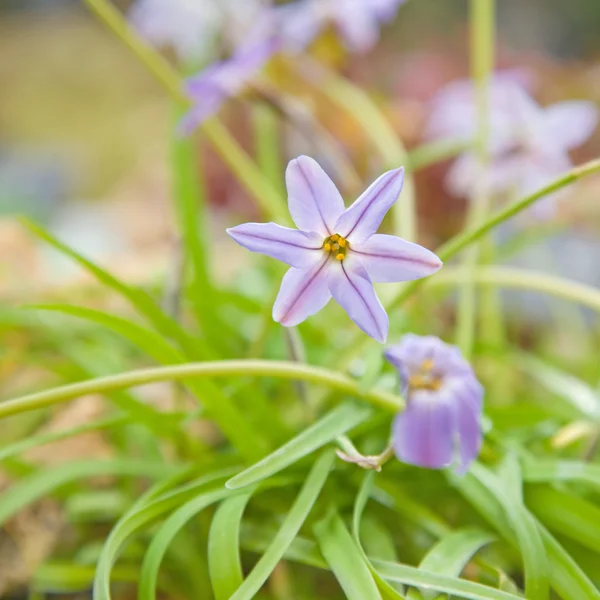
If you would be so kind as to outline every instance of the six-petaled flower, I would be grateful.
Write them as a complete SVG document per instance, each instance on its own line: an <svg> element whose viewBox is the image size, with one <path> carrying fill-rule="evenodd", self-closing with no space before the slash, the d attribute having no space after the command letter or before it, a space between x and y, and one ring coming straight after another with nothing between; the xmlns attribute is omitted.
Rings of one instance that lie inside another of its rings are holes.
<svg viewBox="0 0 600 600"><path fill-rule="evenodd" d="M471 196L477 181L481 176L492 193L516 192L521 196L535 191L547 184L559 174L572 167L568 151L584 143L596 126L597 110L591 101L566 101L543 107L538 105L519 82L518 78L506 72L495 75L490 87L490 106L488 123L490 164L484 169L474 152L467 152L457 159L449 172L447 182L450 192L458 196ZM429 138L457 138L474 139L477 129L475 90L470 81L460 81L447 85L434 100L427 132ZM544 202L538 210L538 214L552 212L552 203Z"/></svg>
<svg viewBox="0 0 600 600"><path fill-rule="evenodd" d="M471 366L463 357L458 348L447 344L433 336L420 336L409 334L404 336L400 343L386 349L385 356L398 370L407 402L406 409L396 416L393 426L393 447L400 461L427 468L438 469L456 463L458 473L464 473L478 454L482 443L481 419L482 415L483 389L476 377Z"/></svg>
<svg viewBox="0 0 600 600"><path fill-rule="evenodd" d="M386 213L397 200L403 185L403 167L381 175L347 210L339 192L333 182L313 159L302 156L290 162L286 172L289 208L292 218L299 229L295 230L272 223L247 223L227 230L234 240L249 250L262 253L287 263L291 267L283 279L280 291L273 308L273 318L285 326L297 325L324 307L332 297L344 308L352 320L366 333L381 343L387 339L388 317L374 290L372 282L397 282L417 279L435 273L442 264L437 256L423 247L394 236L376 233Z"/></svg>

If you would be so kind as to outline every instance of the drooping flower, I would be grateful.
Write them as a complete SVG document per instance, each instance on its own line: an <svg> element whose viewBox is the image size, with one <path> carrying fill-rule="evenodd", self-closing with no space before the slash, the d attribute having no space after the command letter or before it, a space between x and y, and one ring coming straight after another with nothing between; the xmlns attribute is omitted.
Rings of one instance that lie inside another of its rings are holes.
<svg viewBox="0 0 600 600"><path fill-rule="evenodd" d="M183 120L180 126L183 133L188 134L205 120L216 114L226 100L238 94L260 70L279 48L279 38L271 37L261 40L251 45L242 47L231 57L227 60L214 63L199 73L189 78L186 82L185 90L193 103L192 107Z"/></svg>
<svg viewBox="0 0 600 600"><path fill-rule="evenodd" d="M374 290L372 282L397 282L417 279L435 273L442 264L436 255L423 247L394 236L376 233L386 213L396 201L402 189L404 170L400 168L383 174L347 209L334 183L314 160L304 155L289 162L286 174L289 210L298 230L271 224L248 223L226 230L236 242L252 251L262 253L287 263L291 267L285 275L273 309L273 319L285 326L297 325L323 308L332 296L364 332L383 344L388 332L388 317Z"/></svg>
<svg viewBox="0 0 600 600"><path fill-rule="evenodd" d="M236 47L252 33L270 6L265 0L136 0L130 9L129 20L133 27L151 44L157 46L172 46L180 60L205 62L214 57L219 41L223 40L230 47Z"/></svg>
<svg viewBox="0 0 600 600"><path fill-rule="evenodd" d="M406 409L396 416L393 426L393 444L396 455L400 461L427 468L438 469L457 463L457 472L462 473L466 472L470 464L478 455L482 441L481 417L484 392L470 365L462 356L458 348L447 344L435 336L404 335L400 343L389 347L385 353L386 359L398 369L407 402Z"/></svg>
<svg viewBox="0 0 600 600"><path fill-rule="evenodd" d="M275 14L282 36L293 51L301 51L327 26L335 27L348 49L355 52L366 52L378 42L380 25L393 19L399 6L407 0L296 0L298 1L277 8Z"/></svg>
<svg viewBox="0 0 600 600"><path fill-rule="evenodd" d="M594 130L597 120L597 110L592 102L578 101L566 101L543 107L537 104L516 77L508 73L498 73L490 85L489 140L490 165L483 171L477 156L472 152L467 152L460 156L449 171L447 182L450 192L458 196L471 196L478 177L483 176L490 191L497 194L512 192L525 195L538 189L572 166L569 156L569 151L585 142ZM453 82L442 90L434 100L427 130L428 137L438 139L446 137L469 140L476 136L477 124L475 91L471 81Z"/></svg>

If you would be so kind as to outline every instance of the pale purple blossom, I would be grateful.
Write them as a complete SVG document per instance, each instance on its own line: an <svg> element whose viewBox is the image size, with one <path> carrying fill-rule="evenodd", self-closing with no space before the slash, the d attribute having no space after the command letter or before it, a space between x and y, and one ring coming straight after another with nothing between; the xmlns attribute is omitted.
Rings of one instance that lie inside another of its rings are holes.
<svg viewBox="0 0 600 600"><path fill-rule="evenodd" d="M139 34L151 44L160 47L172 47L181 61L205 62L213 58L217 53L221 41L225 42L230 48L239 46L242 42L246 43L259 24L264 22L264 15L270 9L268 0L136 0L129 11L129 21Z"/></svg>
<svg viewBox="0 0 600 600"><path fill-rule="evenodd" d="M226 100L240 93L274 54L279 49L279 39L270 37L248 46L241 47L233 56L226 60L214 63L199 73L186 80L185 89L192 102L192 107L179 125L181 130L184 134L189 134L204 121L217 113Z"/></svg>
<svg viewBox="0 0 600 600"><path fill-rule="evenodd" d="M393 19L399 6L407 0L298 0L292 3L276 8L274 13L281 34L290 49L297 51L304 49L321 31L330 26L335 28L349 50L356 52L364 52L369 50L378 42L380 25Z"/></svg>
<svg viewBox="0 0 600 600"><path fill-rule="evenodd" d="M400 343L389 347L385 353L387 360L398 369L407 402L406 409L396 416L393 426L393 446L398 460L421 467L437 469L456 464L456 470L460 473L466 472L479 453L482 442L482 418L483 390L470 365L462 356L458 348L447 344L435 336L404 335Z"/></svg>
<svg viewBox="0 0 600 600"><path fill-rule="evenodd" d="M252 251L262 253L287 263L291 267L285 275L273 309L273 319L285 326L297 325L323 308L332 296L364 332L380 342L385 342L388 331L388 317L373 288L373 282L399 282L421 278L436 272L442 264L437 256L423 247L394 236L376 233L385 215L398 198L403 184L404 168L395 169L382 175L347 209L334 183L314 160L304 155L289 162L286 174L289 210L298 230L272 224L247 223L227 230L236 242Z"/></svg>
<svg viewBox="0 0 600 600"><path fill-rule="evenodd" d="M476 155L471 150L460 156L449 171L447 181L450 192L458 196L471 196L478 178L482 177L491 193L500 194L512 192L522 196L541 188L572 166L569 151L585 142L593 132L597 121L597 110L593 103L585 101L566 101L543 107L537 104L517 78L510 73L500 73L492 80L490 88L490 107L488 120L490 164L484 171ZM477 112L474 86L468 81L459 81L446 86L434 100L426 135L432 139L447 138L473 140L477 133Z"/></svg>

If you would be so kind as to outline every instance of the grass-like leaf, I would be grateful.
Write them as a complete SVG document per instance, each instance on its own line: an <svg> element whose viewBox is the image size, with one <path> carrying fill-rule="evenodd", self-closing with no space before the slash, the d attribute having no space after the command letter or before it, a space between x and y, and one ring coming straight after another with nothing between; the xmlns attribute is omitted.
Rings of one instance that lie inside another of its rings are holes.
<svg viewBox="0 0 600 600"><path fill-rule="evenodd" d="M314 527L314 531L320 550L343 590L348 600L383 600L378 587L360 549L337 513L332 512L324 519L318 522Z"/></svg>
<svg viewBox="0 0 600 600"><path fill-rule="evenodd" d="M308 516L326 481L333 464L334 458L334 451L326 451L316 460L298 495L275 537L243 583L230 598L230 600L252 600L282 558L299 531Z"/></svg>
<svg viewBox="0 0 600 600"><path fill-rule="evenodd" d="M161 526L153 537L144 558L140 573L140 581L138 589L138 600L155 600L158 574L162 560L177 533L197 514L212 504L234 494L235 492L222 488L200 494L182 506L170 515Z"/></svg>
<svg viewBox="0 0 600 600"><path fill-rule="evenodd" d="M473 582L436 573L405 565L391 563L384 561L374 560L373 564L377 570L386 580L422 588L429 589L442 593L452 594L456 596L470 600L523 600L522 597Z"/></svg>
<svg viewBox="0 0 600 600"><path fill-rule="evenodd" d="M4 494L0 495L0 526L25 506L52 493L66 484L77 480L101 475L124 476L151 478L160 478L169 475L176 469L172 466L162 463L121 459L111 460L89 460L67 463L58 467L42 470L22 479L10 487Z"/></svg>
<svg viewBox="0 0 600 600"><path fill-rule="evenodd" d="M351 403L344 403L329 412L325 416L271 454L229 480L225 485L230 489L235 489L254 484L280 471L323 446L362 422L371 414L371 410L367 407Z"/></svg>
<svg viewBox="0 0 600 600"><path fill-rule="evenodd" d="M242 516L251 493L245 493L225 500L220 504L212 520L209 533L208 548L208 564L211 583L215 600L228 600L243 582L243 575L239 551L239 538Z"/></svg>

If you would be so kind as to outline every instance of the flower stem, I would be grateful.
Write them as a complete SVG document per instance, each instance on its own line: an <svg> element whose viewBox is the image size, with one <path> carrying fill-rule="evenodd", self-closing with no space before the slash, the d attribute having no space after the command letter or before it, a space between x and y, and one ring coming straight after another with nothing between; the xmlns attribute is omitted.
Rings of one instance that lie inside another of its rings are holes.
<svg viewBox="0 0 600 600"><path fill-rule="evenodd" d="M299 68L301 76L321 91L334 103L348 112L350 116L359 123L383 159L386 168L396 168L408 162L408 154L392 125L377 105L366 92L348 80L327 69L314 61L307 62ZM413 240L416 235L416 208L414 182L409 172L405 172L405 179L401 200L394 205L392 214L395 232L404 239Z"/></svg>
<svg viewBox="0 0 600 600"><path fill-rule="evenodd" d="M435 251L442 261L446 262L484 236L499 225L533 205L536 201L585 177L600 171L600 159L595 159L571 170L537 191L498 211L480 225L459 233ZM426 279L415 280L407 283L385 306L387 310L395 310L400 306L423 285L428 281L432 281L439 277L443 277L444 268L440 273ZM340 369L345 368L357 354L364 351L365 346L370 340L362 334L358 334L348 345L349 351L341 355L336 363L336 367Z"/></svg>
<svg viewBox="0 0 600 600"><path fill-rule="evenodd" d="M303 364L281 361L240 359L236 360L214 361L167 366L137 370L115 375L97 378L51 389L14 399L0 404L0 418L50 406L93 393L104 393L160 381L169 381L199 378L213 378L239 376L255 376L304 381L326 386L337 391L362 399L372 405L396 413L404 408L404 401L400 396L377 390L362 390L359 383L342 374L322 368Z"/></svg>
<svg viewBox="0 0 600 600"><path fill-rule="evenodd" d="M261 208L269 217L286 222L289 220L282 197L268 179L263 177L256 165L218 119L213 118L202 125L201 130L219 155L246 189L255 199ZM190 101L186 95L179 74L174 70L166 59L147 44L130 28L120 12L108 0L83 0L90 10L131 50L168 92L174 98L186 103Z"/></svg>
<svg viewBox="0 0 600 600"><path fill-rule="evenodd" d="M479 173L467 217L466 228L481 225L490 209L491 198L487 180L487 170L489 166L489 122L490 100L490 80L493 63L495 40L494 28L495 0L471 0L471 74L475 85L477 130L475 149L478 161ZM459 293L457 324L457 342L466 358L472 354L474 342L477 316L476 295L475 286L470 280L466 280ZM474 246L467 255L465 261L470 268L475 269L479 259L478 249Z"/></svg>

